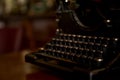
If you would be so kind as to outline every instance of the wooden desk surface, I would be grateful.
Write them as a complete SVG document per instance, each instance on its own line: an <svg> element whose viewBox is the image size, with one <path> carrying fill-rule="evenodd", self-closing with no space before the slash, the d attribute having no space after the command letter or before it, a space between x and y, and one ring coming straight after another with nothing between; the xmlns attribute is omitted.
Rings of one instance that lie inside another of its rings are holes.
<svg viewBox="0 0 120 80"><path fill-rule="evenodd" d="M20 52L21 53L12 53L0 54L0 80L62 80L61 78L52 74L48 71L46 72L44 69L33 65L25 62L24 58L25 54Z"/></svg>
<svg viewBox="0 0 120 80"><path fill-rule="evenodd" d="M25 80L25 76L24 78L25 74L24 65L25 63L23 58L21 54L19 53L6 53L4 54L0 54L0 80Z"/></svg>

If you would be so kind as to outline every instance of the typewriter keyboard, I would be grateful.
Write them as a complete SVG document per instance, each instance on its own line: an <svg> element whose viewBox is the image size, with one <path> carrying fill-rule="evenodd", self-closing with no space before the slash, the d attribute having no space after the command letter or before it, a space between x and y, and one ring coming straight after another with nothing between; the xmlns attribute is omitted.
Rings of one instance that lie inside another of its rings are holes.
<svg viewBox="0 0 120 80"><path fill-rule="evenodd" d="M111 64L112 61L114 61L118 55L119 54L117 48L118 50L119 38L113 38L97 36L88 36L80 35L70 34L62 33L62 32L53 37L51 41L45 44L44 48L40 48L40 50L36 52L33 53L34 56L36 56L36 59L41 59L47 62L51 60L56 60L54 61L56 62L51 64L66 66L72 68L76 67L74 66L90 69L96 69L100 68L105 67Z"/></svg>

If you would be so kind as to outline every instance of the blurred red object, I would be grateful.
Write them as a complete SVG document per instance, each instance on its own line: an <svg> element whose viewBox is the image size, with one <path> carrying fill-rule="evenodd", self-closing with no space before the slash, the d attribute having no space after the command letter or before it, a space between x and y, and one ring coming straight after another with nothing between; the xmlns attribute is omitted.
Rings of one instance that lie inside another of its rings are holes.
<svg viewBox="0 0 120 80"><path fill-rule="evenodd" d="M16 52L20 50L21 41L22 37L22 28L2 28L4 29L0 29L0 54L3 53Z"/></svg>

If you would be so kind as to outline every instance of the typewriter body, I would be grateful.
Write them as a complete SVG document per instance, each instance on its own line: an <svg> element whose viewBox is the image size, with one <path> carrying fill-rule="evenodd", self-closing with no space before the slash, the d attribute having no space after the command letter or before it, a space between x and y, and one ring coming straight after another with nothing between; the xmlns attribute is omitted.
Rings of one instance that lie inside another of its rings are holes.
<svg viewBox="0 0 120 80"><path fill-rule="evenodd" d="M119 28L120 24L120 15L119 4L115 6L114 5L118 2L112 2L113 0L63 0L56 0L58 6L56 13L58 16L56 20L59 26L60 27L56 30L56 34L52 39L52 40L47 43L46 43L44 47L39 49L37 52L30 52L32 53L26 55L25 58L26 62L28 62L37 65L43 65L47 67L48 68L57 69L70 72L79 72L83 73L88 74L89 78L89 80L93 80L93 76L98 74L102 74L111 72L118 71L120 72L120 61L119 63L120 57L120 32Z"/></svg>

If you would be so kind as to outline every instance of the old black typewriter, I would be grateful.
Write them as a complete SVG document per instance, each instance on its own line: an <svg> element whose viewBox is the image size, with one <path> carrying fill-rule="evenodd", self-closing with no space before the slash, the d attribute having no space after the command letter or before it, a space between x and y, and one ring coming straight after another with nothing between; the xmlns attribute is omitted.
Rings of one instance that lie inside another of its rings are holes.
<svg viewBox="0 0 120 80"><path fill-rule="evenodd" d="M45 44L45 46L41 48L36 52L30 52L32 53L26 55L25 58L26 62L34 64L39 66L43 65L47 67L48 68L57 69L70 72L80 72L84 74L88 74L89 78L88 80L93 80L94 75L107 73L116 71L120 72L120 61L119 63L120 57L120 29L119 31L120 23L120 9L119 5L116 0L65 0L57 0L56 3L58 6L56 13L58 16L56 20L59 26L60 27L56 30L56 34L52 39L52 40Z"/></svg>

